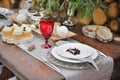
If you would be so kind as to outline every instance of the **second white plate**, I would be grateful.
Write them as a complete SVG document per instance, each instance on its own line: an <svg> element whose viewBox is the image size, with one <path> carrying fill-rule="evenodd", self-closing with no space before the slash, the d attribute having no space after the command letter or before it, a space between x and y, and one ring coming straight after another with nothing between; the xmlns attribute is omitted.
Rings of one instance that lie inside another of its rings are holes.
<svg viewBox="0 0 120 80"><path fill-rule="evenodd" d="M54 47L51 51L52 56L59 60L66 62L75 63L84 63L80 61L79 61L66 58L59 56L56 52L57 47ZM92 59L96 59L98 55L98 52L93 48L91 48L93 51L92 55L90 56Z"/></svg>

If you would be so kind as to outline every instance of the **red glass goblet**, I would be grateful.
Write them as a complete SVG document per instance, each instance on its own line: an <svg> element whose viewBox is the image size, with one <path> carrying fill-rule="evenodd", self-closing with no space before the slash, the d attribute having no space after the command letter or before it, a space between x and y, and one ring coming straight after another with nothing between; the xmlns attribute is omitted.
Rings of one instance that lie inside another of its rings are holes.
<svg viewBox="0 0 120 80"><path fill-rule="evenodd" d="M48 49L46 48L51 48L51 45L48 44L48 40L51 36L54 28L54 22L47 20L43 20L45 21L41 21L39 22L40 26L40 29L41 33L43 36L45 40L45 44L42 45L42 48Z"/></svg>

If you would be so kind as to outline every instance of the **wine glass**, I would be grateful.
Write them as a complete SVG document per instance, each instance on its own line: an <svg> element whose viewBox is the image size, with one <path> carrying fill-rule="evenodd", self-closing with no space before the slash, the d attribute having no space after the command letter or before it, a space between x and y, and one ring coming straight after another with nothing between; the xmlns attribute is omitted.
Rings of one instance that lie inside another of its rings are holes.
<svg viewBox="0 0 120 80"><path fill-rule="evenodd" d="M41 21L39 22L40 26L40 29L41 33L43 36L45 40L45 44L42 45L42 48L49 49L47 48L51 48L51 45L48 44L48 40L51 36L54 28L54 22L47 20L43 20L45 21Z"/></svg>

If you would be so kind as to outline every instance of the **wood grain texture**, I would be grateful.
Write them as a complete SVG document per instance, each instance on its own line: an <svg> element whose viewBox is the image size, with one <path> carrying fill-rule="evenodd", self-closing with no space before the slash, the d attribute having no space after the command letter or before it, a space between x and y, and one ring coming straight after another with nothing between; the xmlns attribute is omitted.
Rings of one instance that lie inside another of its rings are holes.
<svg viewBox="0 0 120 80"><path fill-rule="evenodd" d="M9 69L4 66L3 65L2 70L0 76L0 80L6 80L11 77L15 75L9 70Z"/></svg>
<svg viewBox="0 0 120 80"><path fill-rule="evenodd" d="M22 50L16 46L14 45L10 45L6 43L2 42L1 37L0 40L0 61L8 68L17 76L22 80L64 80L64 77L60 74L55 71L47 66L41 62L37 60L31 56L27 54Z"/></svg>
<svg viewBox="0 0 120 80"><path fill-rule="evenodd" d="M69 38L73 36L77 35L77 34L70 31L69 31L67 35L62 37L58 36L56 32L56 35L53 34L50 38L49 40L53 41L53 42L64 39ZM41 35L41 33L39 29L37 28L38 29L33 29L33 31Z"/></svg>
<svg viewBox="0 0 120 80"><path fill-rule="evenodd" d="M73 37L73 39L75 39L82 43L87 44L99 50L105 54L110 56L115 59L116 58L120 56L120 50L119 47L120 49L120 44L117 43L113 41L109 43L103 43L97 40L98 39L93 39L86 37L83 35L81 29L82 31L82 25L81 24L77 24L72 28L70 28L70 30L78 34L78 35Z"/></svg>

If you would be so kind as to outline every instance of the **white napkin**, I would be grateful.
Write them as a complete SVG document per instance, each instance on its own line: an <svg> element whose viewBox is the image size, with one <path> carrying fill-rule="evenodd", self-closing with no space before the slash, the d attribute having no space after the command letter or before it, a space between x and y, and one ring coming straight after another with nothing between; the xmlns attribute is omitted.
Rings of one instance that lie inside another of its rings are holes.
<svg viewBox="0 0 120 80"><path fill-rule="evenodd" d="M0 13L7 15L8 14L13 14L14 12L6 8L4 8L0 7Z"/></svg>

